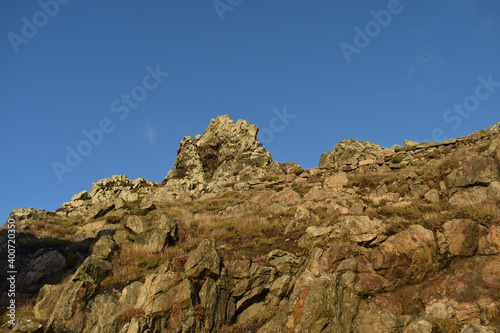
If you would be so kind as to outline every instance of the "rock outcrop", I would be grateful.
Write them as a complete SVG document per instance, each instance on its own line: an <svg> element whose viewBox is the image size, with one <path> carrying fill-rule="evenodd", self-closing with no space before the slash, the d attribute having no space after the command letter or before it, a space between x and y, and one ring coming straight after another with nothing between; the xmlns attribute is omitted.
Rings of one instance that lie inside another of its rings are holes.
<svg viewBox="0 0 500 333"><path fill-rule="evenodd" d="M197 197L206 192L220 192L226 184L238 183L244 174L264 175L263 169L272 163L271 155L261 145L256 139L258 129L253 125L249 125L245 120L239 120L235 123L226 115L212 120L202 136L195 138L187 136L179 143L174 168L170 171L165 179L166 185L159 196L175 198L184 198Z"/></svg>
<svg viewBox="0 0 500 333"><path fill-rule="evenodd" d="M376 161L384 158L390 151L382 146L365 141L358 141L354 139L340 141L328 154L324 153L321 157L318 167L322 168L327 167L332 167L346 165L356 164L360 161L374 161L373 163L378 163Z"/></svg>
<svg viewBox="0 0 500 333"><path fill-rule="evenodd" d="M175 166L161 184L140 179L129 181L126 176L114 176L94 183L90 189L76 194L54 212L30 209L14 209L9 217L16 220L17 282L16 296L22 307L15 326L2 322L0 331L41 332L323 332L496 332L500 330L500 133L498 124L464 137L438 143L417 143L406 141L403 147L384 148L370 143L351 140L341 142L327 155L323 155L320 167L304 170L296 164L272 162L270 156L255 139L258 130L244 121L233 122L225 115L212 121L203 136L185 137L179 145ZM3 310L7 299L7 261L1 261L0 268L0 291ZM0 231L0 256L7 257L10 231L4 226Z"/></svg>

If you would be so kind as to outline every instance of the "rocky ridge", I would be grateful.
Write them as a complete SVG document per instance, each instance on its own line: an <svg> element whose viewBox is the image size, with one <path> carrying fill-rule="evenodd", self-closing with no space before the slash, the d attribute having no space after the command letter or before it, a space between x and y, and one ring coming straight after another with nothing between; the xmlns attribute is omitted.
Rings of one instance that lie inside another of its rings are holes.
<svg viewBox="0 0 500 333"><path fill-rule="evenodd" d="M304 170L294 163L272 162L270 154L256 140L257 128L240 119L235 123L225 115L211 121L203 136L186 137L180 142L174 167L161 184L138 179L131 181L125 176L113 176L93 184L90 190L78 193L54 212L30 209L14 209L9 217L15 219L19 231L16 235L19 261L17 327L4 324L1 329L28 332L432 332L495 332L500 330L500 131L498 124L464 137L437 143L414 143L406 140L404 145L387 149L368 142L343 140L321 158L317 168ZM7 231L4 226L0 232L0 252L6 255ZM1 284L2 300L6 299L5 286Z"/></svg>

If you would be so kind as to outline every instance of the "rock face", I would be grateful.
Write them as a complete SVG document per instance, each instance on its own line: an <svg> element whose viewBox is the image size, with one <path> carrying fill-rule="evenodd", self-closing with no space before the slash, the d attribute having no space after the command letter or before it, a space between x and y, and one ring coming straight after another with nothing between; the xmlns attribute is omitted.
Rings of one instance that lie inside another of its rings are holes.
<svg viewBox="0 0 500 333"><path fill-rule="evenodd" d="M255 139L258 130L244 121L232 122L226 115L212 121L203 136L185 137L179 145L175 166L161 184L119 175L96 182L89 190L78 193L54 212L30 209L14 209L9 217L17 221L15 234L5 226L0 229L0 256L7 259L9 239L16 235L17 295L24 303L15 326L2 324L0 331L45 332L188 332L192 333L239 332L500 332L500 131L497 125L470 135L436 144L405 141L405 145L386 149L370 143L352 140L343 141L321 159L321 167L304 170L297 164L272 162L270 156ZM8 261L0 262L0 306L6 306Z"/></svg>
<svg viewBox="0 0 500 333"><path fill-rule="evenodd" d="M318 167L322 168L337 165L350 164L355 162L357 165L358 161L370 160L376 160L390 152L390 150L383 147L382 146L365 141L358 141L354 139L340 141L328 154L324 153L321 157Z"/></svg>
<svg viewBox="0 0 500 333"><path fill-rule="evenodd" d="M243 171L262 174L263 172L258 170L270 165L272 161L270 153L266 151L256 139L258 129L253 125L249 125L245 120L239 120L235 123L225 114L212 120L202 136L196 138L186 137L179 143L174 169L170 170L166 178L167 189L180 194L171 194L171 196L186 198L192 196L198 196L206 190L218 192L228 183L235 183L239 181L239 174Z"/></svg>

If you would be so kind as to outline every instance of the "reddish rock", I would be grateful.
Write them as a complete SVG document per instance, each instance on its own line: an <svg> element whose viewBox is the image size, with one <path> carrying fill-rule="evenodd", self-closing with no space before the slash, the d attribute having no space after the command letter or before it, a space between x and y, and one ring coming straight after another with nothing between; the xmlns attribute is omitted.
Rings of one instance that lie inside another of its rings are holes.
<svg viewBox="0 0 500 333"><path fill-rule="evenodd" d="M434 240L434 236L432 232L419 225L412 225L408 229L388 238L388 239L370 253L369 258L375 270L388 279L393 284L413 283L420 282L427 276L432 273L437 269L436 254L436 246Z"/></svg>
<svg viewBox="0 0 500 333"><path fill-rule="evenodd" d="M461 256L463 257L472 256L478 247L480 237L484 234L484 227L479 226L478 224L471 220L465 219L462 220L458 219L457 219L446 222L443 226L444 233L438 235L440 251L443 254L447 252L454 256Z"/></svg>
<svg viewBox="0 0 500 333"><path fill-rule="evenodd" d="M493 225L487 234L480 238L478 248L478 253L483 255L487 255L496 254L500 253L500 226Z"/></svg>

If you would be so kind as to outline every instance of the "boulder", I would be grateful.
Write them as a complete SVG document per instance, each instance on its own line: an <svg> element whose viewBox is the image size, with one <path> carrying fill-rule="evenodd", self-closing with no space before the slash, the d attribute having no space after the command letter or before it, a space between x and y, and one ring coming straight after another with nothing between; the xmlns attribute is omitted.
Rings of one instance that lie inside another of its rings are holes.
<svg viewBox="0 0 500 333"><path fill-rule="evenodd" d="M436 189L432 189L425 193L424 198L424 199L433 204L437 204L438 203L440 199L439 193Z"/></svg>
<svg viewBox="0 0 500 333"><path fill-rule="evenodd" d="M391 151L383 147L382 146L365 141L358 141L354 139L350 139L348 140L342 140L327 154L323 154L317 167L324 168L340 162L355 159L377 159L385 153L389 153Z"/></svg>
<svg viewBox="0 0 500 333"><path fill-rule="evenodd" d="M475 186L473 187L461 189L453 194L448 201L453 205L472 205L479 204L488 200L488 188L481 186Z"/></svg>
<svg viewBox="0 0 500 333"><path fill-rule="evenodd" d="M358 243L363 242L368 242L376 238L380 234L384 232L385 226L378 220L372 220L366 216L345 216L342 222L334 226L334 231L340 238L340 235L348 235L349 239L354 242Z"/></svg>
<svg viewBox="0 0 500 333"><path fill-rule="evenodd" d="M482 255L491 255L500 253L500 226L496 225L492 225L489 230L488 233L480 238L479 241L477 252Z"/></svg>
<svg viewBox="0 0 500 333"><path fill-rule="evenodd" d="M99 258L96 256L92 255L87 258L77 270L73 276L71 281L82 281L88 283L92 283L99 284L101 281L112 273L112 267L109 262Z"/></svg>
<svg viewBox="0 0 500 333"><path fill-rule="evenodd" d="M484 227L480 226L472 220L466 219L456 219L446 222L443 226L443 233L438 233L438 239L441 254L449 253L453 256L460 256L464 257L471 256L474 254L478 246L480 237L485 233Z"/></svg>
<svg viewBox="0 0 500 333"><path fill-rule="evenodd" d="M111 236L107 235L101 237L94 245L92 248L92 255L93 255L100 259L106 260L110 259L112 255L118 248L117 244L115 242Z"/></svg>
<svg viewBox="0 0 500 333"><path fill-rule="evenodd" d="M296 210L295 213L295 220L299 222L300 221L305 221L311 219L311 214L308 209L301 205L299 205Z"/></svg>
<svg viewBox="0 0 500 333"><path fill-rule="evenodd" d="M260 333L283 332L351 332L353 318L357 311L359 300L353 293L352 290L342 288L334 276L330 274L323 275L318 277L312 275L310 271L306 270L298 279L294 291L286 305L273 318L256 332Z"/></svg>
<svg viewBox="0 0 500 333"><path fill-rule="evenodd" d="M499 168L492 157L479 156L471 154L466 156L463 162L462 166L450 173L446 178L446 185L449 187L468 187L480 185L482 186L486 186L493 181L497 180L500 176Z"/></svg>
<svg viewBox="0 0 500 333"><path fill-rule="evenodd" d="M84 200L86 200L88 197L88 192L84 190L79 193L74 195L71 199L71 201Z"/></svg>
<svg viewBox="0 0 500 333"><path fill-rule="evenodd" d="M432 323L425 319L416 319L411 322L404 328L403 333L432 333Z"/></svg>
<svg viewBox="0 0 500 333"><path fill-rule="evenodd" d="M347 186L349 181L346 174L343 172L339 172L325 179L325 186L333 188L342 187Z"/></svg>
<svg viewBox="0 0 500 333"><path fill-rule="evenodd" d="M490 329L487 327L480 325L476 323L472 323L464 326L460 333L493 333L496 331L491 329Z"/></svg>
<svg viewBox="0 0 500 333"><path fill-rule="evenodd" d="M285 274L292 273L296 272L299 264L299 261L296 256L288 252L281 250L273 250L268 254L267 259L270 267L275 267L277 271L281 274Z"/></svg>
<svg viewBox="0 0 500 333"><path fill-rule="evenodd" d="M432 273L437 269L436 250L437 250L432 231L426 229L420 225L411 225L409 228L395 235L391 236L377 247L369 254L368 258L377 272L389 280L392 284L399 285L410 282L417 283L421 281Z"/></svg>
<svg viewBox="0 0 500 333"><path fill-rule="evenodd" d="M220 275L221 261L215 245L215 240L211 239L203 239L198 246L193 252L192 251L185 264L184 269L187 276L196 280L202 280L206 277L209 276L215 279Z"/></svg>

